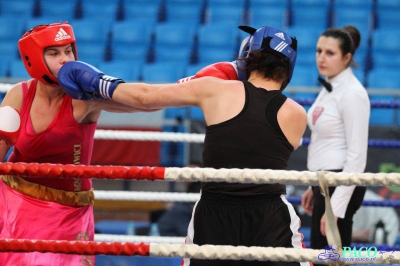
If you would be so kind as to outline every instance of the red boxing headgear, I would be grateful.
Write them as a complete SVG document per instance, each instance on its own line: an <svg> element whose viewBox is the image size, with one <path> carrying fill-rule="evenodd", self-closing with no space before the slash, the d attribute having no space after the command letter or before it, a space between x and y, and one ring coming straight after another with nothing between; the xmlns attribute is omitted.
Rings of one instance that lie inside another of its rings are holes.
<svg viewBox="0 0 400 266"><path fill-rule="evenodd" d="M44 59L44 51L47 47L56 46L62 46L72 44L72 47L75 58L77 60L77 55L76 40L73 31L72 26L68 24L68 21L63 23L59 23L39 25L26 32L18 42L18 46L21 57L26 69L30 76L52 86L59 86L57 78L50 72Z"/></svg>

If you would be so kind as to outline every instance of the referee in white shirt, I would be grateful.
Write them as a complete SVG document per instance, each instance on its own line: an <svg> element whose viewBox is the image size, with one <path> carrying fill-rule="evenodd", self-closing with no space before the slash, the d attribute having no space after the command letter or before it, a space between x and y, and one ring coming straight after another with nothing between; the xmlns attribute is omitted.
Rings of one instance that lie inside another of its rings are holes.
<svg viewBox="0 0 400 266"><path fill-rule="evenodd" d="M351 66L355 65L353 58L355 52L359 45L361 36L358 30L350 25L343 28L330 28L321 35L317 43L316 54L317 67L320 75L325 76L327 80L320 78L321 83L326 87L321 91L308 112L308 125L311 131L311 140L308 149L308 157L307 166L310 171L318 171L322 170L339 172L362 173L365 169L367 157L370 104L367 91L353 73ZM351 242L353 216L362 203L366 188L354 186L329 187L333 212L336 218L343 246L350 246ZM307 213L312 213L311 240L311 249L323 249L327 245L325 226L326 222L324 197L321 193L319 187L308 188L302 197L302 206Z"/></svg>

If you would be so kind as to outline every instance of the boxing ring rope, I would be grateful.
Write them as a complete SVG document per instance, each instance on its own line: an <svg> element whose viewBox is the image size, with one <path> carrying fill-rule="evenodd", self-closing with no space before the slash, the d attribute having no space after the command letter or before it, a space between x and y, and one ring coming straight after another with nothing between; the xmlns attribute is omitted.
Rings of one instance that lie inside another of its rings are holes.
<svg viewBox="0 0 400 266"><path fill-rule="evenodd" d="M155 192L133 191L125 191L95 190L94 192L96 200L100 200L127 201L157 201L180 202L197 202L200 198L200 193L191 193L169 192ZM400 207L400 200L364 200L362 205L365 206L396 207ZM295 197L285 197L289 202L293 204L301 204L301 198Z"/></svg>
<svg viewBox="0 0 400 266"><path fill-rule="evenodd" d="M42 177L43 176L55 178L97 178L151 180L198 181L219 182L217 181L251 183L267 183L298 184L318 185L322 179L325 185L355 184L375 186L386 185L396 185L400 183L400 174L393 173L363 174L350 174L346 173L295 171L248 169L179 168L147 167L95 166L27 163L0 163L0 174L8 174L22 176L26 175ZM325 250L314 250L310 249L302 250L291 248L249 247L220 246L206 245L200 246L194 245L178 244L110 243L87 241L83 242L71 241L56 241L13 239L2 239L0 243L0 252L51 252L72 254L95 255L99 254L112 255L132 255L210 259L256 260L289 261L308 261L321 263L317 256ZM400 252L396 251L389 257L375 263L389 263L400 262Z"/></svg>
<svg viewBox="0 0 400 266"><path fill-rule="evenodd" d="M138 131L112 130L105 130L97 129L94 134L95 139L112 140L125 140L148 141L158 141L179 142L200 143L204 143L205 134L191 133L160 132ZM378 148L393 148L395 149L400 148L400 140L392 140L370 139L368 142L369 147ZM310 138L302 138L301 142L301 146L307 146L310 142Z"/></svg>
<svg viewBox="0 0 400 266"><path fill-rule="evenodd" d="M139 180L152 180L179 181L194 182L198 181L207 182L216 182L266 184L271 184L276 183L298 185L319 185L319 175L323 176L328 186L350 185L373 186L391 186L400 185L400 173L338 173L325 171L315 172L306 171L259 169L224 169L202 168L182 167L184 168L170 167L104 166L88 165L74 165L27 163L13 163L7 162L0 164L0 174L7 175L31 176L57 178L85 178Z"/></svg>
<svg viewBox="0 0 400 266"><path fill-rule="evenodd" d="M193 244L189 245L185 244L162 244L152 243L148 244L144 243L109 242L77 241L28 240L26 239L2 239L0 242L0 252L46 252L70 254L95 255L120 255L131 256L136 255L143 256L166 257L178 257L200 259L248 260L269 261L308 261L316 263L328 264L329 262L322 261L318 259L318 255L325 252L325 250L309 249L301 249L289 248L257 247L232 246L218 245L204 245L200 246ZM368 264L391 264L400 262L400 251L394 251L388 256L382 256L381 260L368 262ZM365 261L347 261L342 264L365 264Z"/></svg>

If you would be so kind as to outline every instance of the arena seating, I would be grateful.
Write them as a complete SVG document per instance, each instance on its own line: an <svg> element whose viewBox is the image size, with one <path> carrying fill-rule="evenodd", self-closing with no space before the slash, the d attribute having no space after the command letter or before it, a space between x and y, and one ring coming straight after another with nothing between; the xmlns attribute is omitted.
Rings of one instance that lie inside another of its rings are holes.
<svg viewBox="0 0 400 266"><path fill-rule="evenodd" d="M156 23L153 21L144 20L140 19L134 20L133 19L128 21L119 21L113 24L111 28L111 41L110 46L111 60L129 60L138 64L144 64L147 60L151 45L152 37ZM133 24L136 29L137 26L137 30L132 30Z"/></svg>
<svg viewBox="0 0 400 266"><path fill-rule="evenodd" d="M68 1L61 1L56 3L58 4L54 4L54 1L48 0L41 0L37 11L41 18L42 17L47 19L50 21L59 22L57 21L65 20L69 21L73 19L75 16L77 9L77 2L76 0Z"/></svg>

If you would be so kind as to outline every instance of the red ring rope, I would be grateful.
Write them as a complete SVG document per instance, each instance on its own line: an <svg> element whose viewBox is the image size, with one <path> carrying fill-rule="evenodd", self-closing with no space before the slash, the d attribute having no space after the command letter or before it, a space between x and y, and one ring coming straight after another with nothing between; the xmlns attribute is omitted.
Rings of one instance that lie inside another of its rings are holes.
<svg viewBox="0 0 400 266"><path fill-rule="evenodd" d="M122 255L133 256L131 255L149 256L150 244L142 243L132 243L110 242L109 243L103 242L85 241L41 240L15 239L0 239L0 252L45 252L69 254L96 255L102 254L109 255Z"/></svg>
<svg viewBox="0 0 400 266"><path fill-rule="evenodd" d="M47 163L41 164L35 163L0 163L0 175L11 175L44 177L61 178L96 178L119 179L126 179L151 180L164 179L165 167L137 167L133 166L129 167L121 166L98 166L76 165L49 164Z"/></svg>

